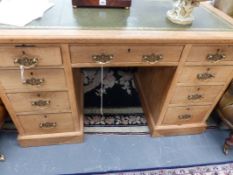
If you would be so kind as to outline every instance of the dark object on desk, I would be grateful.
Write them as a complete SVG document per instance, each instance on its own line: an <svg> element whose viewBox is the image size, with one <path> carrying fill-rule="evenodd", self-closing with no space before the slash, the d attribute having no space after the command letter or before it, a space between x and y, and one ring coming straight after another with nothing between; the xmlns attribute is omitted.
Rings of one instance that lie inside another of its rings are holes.
<svg viewBox="0 0 233 175"><path fill-rule="evenodd" d="M72 0L72 3L73 7L93 7L110 8L129 8L131 5L131 0Z"/></svg>
<svg viewBox="0 0 233 175"><path fill-rule="evenodd" d="M226 155L229 153L229 150L232 146L233 148L233 80L231 84L221 99L218 105L218 107L217 109L220 116L223 121L231 130L231 132L228 138L226 138L223 150Z"/></svg>

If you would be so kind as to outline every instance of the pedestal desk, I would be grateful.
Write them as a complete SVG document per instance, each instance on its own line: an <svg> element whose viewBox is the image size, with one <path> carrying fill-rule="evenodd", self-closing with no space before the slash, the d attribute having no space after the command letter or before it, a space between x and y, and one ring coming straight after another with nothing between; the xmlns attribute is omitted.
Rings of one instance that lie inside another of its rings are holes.
<svg viewBox="0 0 233 175"><path fill-rule="evenodd" d="M206 120L233 77L233 20L208 4L202 4L200 8L196 9L194 14L196 19L191 26L180 26L172 23L166 19L166 11L172 8L172 0L134 0L130 9L73 9L70 0L55 0L55 6L47 12L43 18L35 21L24 27L14 27L0 24L0 95L19 133L18 140L21 146L33 146L82 142L84 137L83 126L83 86L81 69L93 67L136 67L135 79L142 104L152 136L159 136L202 133L206 127ZM24 81L22 81L21 72L22 66L28 66L24 71Z"/></svg>

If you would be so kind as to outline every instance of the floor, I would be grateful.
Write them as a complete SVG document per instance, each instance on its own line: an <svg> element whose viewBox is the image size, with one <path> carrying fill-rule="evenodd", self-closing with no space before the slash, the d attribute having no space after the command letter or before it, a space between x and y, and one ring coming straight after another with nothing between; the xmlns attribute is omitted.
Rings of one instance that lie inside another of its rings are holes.
<svg viewBox="0 0 233 175"><path fill-rule="evenodd" d="M0 151L5 154L6 160L5 162L0 162L0 175L48 175L93 172L99 172L115 170L136 169L160 167L177 166L189 165L207 163L215 163L220 162L233 161L233 149L227 157L222 152L222 146L224 139L229 133L226 131L214 129L210 129L200 135L152 138L148 135L120 135L86 135L84 144L73 144L25 148L20 148L17 143L16 138L17 136L15 132L4 132L0 134Z"/></svg>

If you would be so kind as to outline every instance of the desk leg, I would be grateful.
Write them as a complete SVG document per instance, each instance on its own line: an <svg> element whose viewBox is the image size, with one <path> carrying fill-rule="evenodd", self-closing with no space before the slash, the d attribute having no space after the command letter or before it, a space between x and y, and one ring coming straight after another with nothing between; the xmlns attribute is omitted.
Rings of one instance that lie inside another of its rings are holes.
<svg viewBox="0 0 233 175"><path fill-rule="evenodd" d="M0 154L0 161L4 161L5 159L4 155Z"/></svg>
<svg viewBox="0 0 233 175"><path fill-rule="evenodd" d="M231 132L228 138L226 138L223 151L225 151L223 152L227 155L229 152L230 147L233 147L233 132Z"/></svg>

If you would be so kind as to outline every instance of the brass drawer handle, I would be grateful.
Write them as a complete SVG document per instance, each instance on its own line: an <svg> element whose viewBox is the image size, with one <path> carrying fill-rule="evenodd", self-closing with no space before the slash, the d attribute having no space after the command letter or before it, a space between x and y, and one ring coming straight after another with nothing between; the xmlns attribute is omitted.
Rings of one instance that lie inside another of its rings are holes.
<svg viewBox="0 0 233 175"><path fill-rule="evenodd" d="M153 54L155 53L148 55L144 55L142 56L142 60L145 62L147 62L151 64L157 63L158 62L163 59L163 55L159 54Z"/></svg>
<svg viewBox="0 0 233 175"><path fill-rule="evenodd" d="M99 55L93 55L92 58L96 63L101 64L106 64L110 62L114 57L114 55L110 54L105 54L103 53Z"/></svg>
<svg viewBox="0 0 233 175"><path fill-rule="evenodd" d="M207 60L211 62L217 62L225 59L226 57L226 56L223 52L222 54L220 48L219 50L218 48L217 53L213 54L208 54L207 56Z"/></svg>
<svg viewBox="0 0 233 175"><path fill-rule="evenodd" d="M182 114L184 115L180 115L179 114L178 119L183 120L187 120L191 119L192 115L188 114Z"/></svg>
<svg viewBox="0 0 233 175"><path fill-rule="evenodd" d="M215 75L211 74L212 73L204 72L206 73L201 73L197 74L197 79L200 80L205 80L213 78L215 78Z"/></svg>
<svg viewBox="0 0 233 175"><path fill-rule="evenodd" d="M38 63L39 62L38 58L34 57L30 58L30 57L24 54L23 55L18 58L17 58L14 60L14 64L19 64L17 65L24 66L26 68L30 68L35 67Z"/></svg>
<svg viewBox="0 0 233 175"><path fill-rule="evenodd" d="M188 95L187 98L189 100L198 100L204 98L203 95L199 94L191 94L193 95Z"/></svg>
<svg viewBox="0 0 233 175"><path fill-rule="evenodd" d="M36 100L38 101L33 101L31 102L32 106L37 106L41 107L50 105L51 101L49 100Z"/></svg>
<svg viewBox="0 0 233 175"><path fill-rule="evenodd" d="M36 78L32 77L34 78L27 79L22 83L24 84L34 86L41 86L45 81L45 79L41 78Z"/></svg>
<svg viewBox="0 0 233 175"><path fill-rule="evenodd" d="M39 128L43 129L43 128L47 129L52 128L56 128L57 127L57 123L55 122L43 122L45 123L40 123L39 126Z"/></svg>

